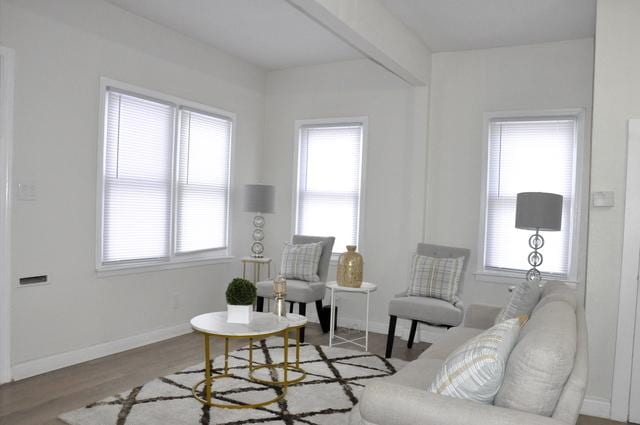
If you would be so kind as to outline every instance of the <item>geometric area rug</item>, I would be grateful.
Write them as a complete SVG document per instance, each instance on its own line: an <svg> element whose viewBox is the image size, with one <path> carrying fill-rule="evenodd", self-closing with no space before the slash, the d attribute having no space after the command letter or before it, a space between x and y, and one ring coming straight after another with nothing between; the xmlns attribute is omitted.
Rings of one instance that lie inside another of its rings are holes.
<svg viewBox="0 0 640 425"><path fill-rule="evenodd" d="M407 362L396 359L388 360L369 353L334 347L301 344L300 355L300 365L307 373L306 379L289 386L285 397L279 401L262 407L250 409L228 409L204 406L192 397L191 386L204 378L204 362L168 376L162 377L122 393L91 404L83 408L62 414L59 419L71 425L237 425L262 423L277 425L332 425L347 424L350 411L357 403L364 386L373 379L393 374ZM235 377L215 380L213 384L215 402L228 404L253 404L276 397L281 391L280 387L260 385L248 379L248 345L229 354L229 371ZM268 364L282 362L284 349L282 338L273 337L266 340L254 341L253 354L255 363ZM258 378L270 380L281 379L276 369L257 369L255 374ZM213 361L213 373L222 373L224 365L223 356L218 356ZM289 360L295 360L295 340L289 344ZM289 372L289 379L296 379L297 373Z"/></svg>

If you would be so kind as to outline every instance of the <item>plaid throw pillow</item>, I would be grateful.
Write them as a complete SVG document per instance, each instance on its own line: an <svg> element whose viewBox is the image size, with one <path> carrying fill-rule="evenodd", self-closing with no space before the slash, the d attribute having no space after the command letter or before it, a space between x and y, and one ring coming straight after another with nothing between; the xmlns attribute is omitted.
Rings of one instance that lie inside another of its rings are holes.
<svg viewBox="0 0 640 425"><path fill-rule="evenodd" d="M294 279L312 282L316 282L320 280L318 273L318 266L322 251L322 241L317 243L297 244L286 243L282 252L281 273L285 279Z"/></svg>
<svg viewBox="0 0 640 425"><path fill-rule="evenodd" d="M454 258L437 258L419 255L415 254L412 265L410 283L407 293L410 296L421 296L441 299L453 303L458 301L457 294L459 283L461 277L464 257Z"/></svg>

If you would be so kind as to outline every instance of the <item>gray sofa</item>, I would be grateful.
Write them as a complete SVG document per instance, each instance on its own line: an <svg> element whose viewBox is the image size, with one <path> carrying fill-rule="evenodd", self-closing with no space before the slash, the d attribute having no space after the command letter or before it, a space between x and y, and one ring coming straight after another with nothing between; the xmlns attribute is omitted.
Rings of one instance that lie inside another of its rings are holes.
<svg viewBox="0 0 640 425"><path fill-rule="evenodd" d="M499 311L495 306L471 305L468 309L463 326L450 329L415 360L406 365L394 375L371 382L363 392L359 404L354 407L350 419L350 425L453 425L480 424L503 425L511 424L526 425L540 424L557 425L575 424L583 401L588 372L587 337L584 310L576 300L576 291L563 283L554 281L545 283L541 298L524 327L506 365L504 381L494 403L504 406L480 404L476 402L439 395L426 391L446 358L454 349L491 326ZM552 370L552 380L539 379ZM533 358L531 367L523 367L523 362ZM559 381L553 387L553 380Z"/></svg>

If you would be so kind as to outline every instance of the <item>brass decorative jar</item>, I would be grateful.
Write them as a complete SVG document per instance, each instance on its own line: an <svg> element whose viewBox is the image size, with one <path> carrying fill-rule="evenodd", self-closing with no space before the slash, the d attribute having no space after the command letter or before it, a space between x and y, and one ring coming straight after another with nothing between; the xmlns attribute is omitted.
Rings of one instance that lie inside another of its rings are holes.
<svg viewBox="0 0 640 425"><path fill-rule="evenodd" d="M347 252L341 254L338 261L337 270L337 283L341 286L358 288L362 285L363 277L363 265L364 263L362 255L356 252L356 245L347 245Z"/></svg>
<svg viewBox="0 0 640 425"><path fill-rule="evenodd" d="M273 283L274 290L273 294L275 303L274 311L273 313L280 318L286 318L286 307L285 302L287 282L282 275L278 275Z"/></svg>

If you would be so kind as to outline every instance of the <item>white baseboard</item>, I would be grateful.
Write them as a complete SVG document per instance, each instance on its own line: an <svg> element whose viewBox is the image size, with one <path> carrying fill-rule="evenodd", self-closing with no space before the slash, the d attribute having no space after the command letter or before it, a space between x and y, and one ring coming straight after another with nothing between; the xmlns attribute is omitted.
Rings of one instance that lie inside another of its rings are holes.
<svg viewBox="0 0 640 425"><path fill-rule="evenodd" d="M605 418L610 419L610 414L611 404L610 400L594 397L586 397L583 402L581 413L583 415Z"/></svg>
<svg viewBox="0 0 640 425"><path fill-rule="evenodd" d="M12 376L13 380L19 380L98 358L135 348L181 335L191 332L190 324L186 323L176 326L155 330L145 333L72 351L58 354L17 364L12 367Z"/></svg>

